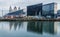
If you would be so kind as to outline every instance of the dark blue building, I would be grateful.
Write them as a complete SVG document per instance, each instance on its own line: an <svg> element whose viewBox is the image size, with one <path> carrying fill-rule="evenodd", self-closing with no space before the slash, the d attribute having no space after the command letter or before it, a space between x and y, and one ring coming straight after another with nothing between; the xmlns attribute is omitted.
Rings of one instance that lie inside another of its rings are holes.
<svg viewBox="0 0 60 37"><path fill-rule="evenodd" d="M54 14L57 13L57 3L51 3L43 5L42 10L43 10L42 15L43 16L47 17L45 16L51 16L51 18L54 18Z"/></svg>
<svg viewBox="0 0 60 37"><path fill-rule="evenodd" d="M39 11L40 12L42 16L42 3L38 4L29 6L27 6L27 16L32 16L39 15Z"/></svg>
<svg viewBox="0 0 60 37"><path fill-rule="evenodd" d="M57 17L60 17L60 10L58 10L57 13Z"/></svg>

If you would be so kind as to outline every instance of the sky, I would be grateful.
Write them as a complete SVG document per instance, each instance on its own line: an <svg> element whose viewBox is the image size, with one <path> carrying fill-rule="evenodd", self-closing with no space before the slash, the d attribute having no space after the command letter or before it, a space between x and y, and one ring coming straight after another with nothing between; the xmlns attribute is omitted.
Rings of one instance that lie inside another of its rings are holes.
<svg viewBox="0 0 60 37"><path fill-rule="evenodd" d="M47 4L47 3L55 2L58 3L58 5L60 4L60 1L59 0L0 0L0 9L8 10L9 9L9 6L15 7L14 6L18 6L18 7L20 6L21 7L23 8L23 7L26 7L27 5L38 4L39 3ZM57 8L60 9L60 8ZM58 6L59 7L59 6Z"/></svg>
<svg viewBox="0 0 60 37"><path fill-rule="evenodd" d="M15 6L19 7L24 8L29 5L37 4L41 3L45 4L55 2L58 4L58 8L57 8L59 11L60 7L60 0L0 0L0 15L1 13L2 15L1 10L7 11L5 10L9 10L9 7L12 6L12 8Z"/></svg>

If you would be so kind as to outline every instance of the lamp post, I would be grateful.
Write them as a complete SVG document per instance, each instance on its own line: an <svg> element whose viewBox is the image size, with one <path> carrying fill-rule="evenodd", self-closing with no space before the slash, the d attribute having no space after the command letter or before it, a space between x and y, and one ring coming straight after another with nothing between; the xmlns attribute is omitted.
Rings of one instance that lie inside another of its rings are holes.
<svg viewBox="0 0 60 37"><path fill-rule="evenodd" d="M41 16L41 12L39 12L39 19Z"/></svg>
<svg viewBox="0 0 60 37"><path fill-rule="evenodd" d="M3 9L2 11L2 18L3 16Z"/></svg>
<svg viewBox="0 0 60 37"><path fill-rule="evenodd" d="M35 13L35 16L37 16L37 10Z"/></svg>

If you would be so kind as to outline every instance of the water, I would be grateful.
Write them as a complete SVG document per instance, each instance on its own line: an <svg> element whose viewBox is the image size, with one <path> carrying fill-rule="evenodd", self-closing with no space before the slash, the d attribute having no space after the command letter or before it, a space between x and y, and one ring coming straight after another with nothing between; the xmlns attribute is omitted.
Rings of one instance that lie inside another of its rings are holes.
<svg viewBox="0 0 60 37"><path fill-rule="evenodd" d="M0 37L60 37L60 22L55 21L57 22L49 21L28 21L24 22L18 21L8 21L10 22L4 21L6 22L2 21L4 22L0 21Z"/></svg>

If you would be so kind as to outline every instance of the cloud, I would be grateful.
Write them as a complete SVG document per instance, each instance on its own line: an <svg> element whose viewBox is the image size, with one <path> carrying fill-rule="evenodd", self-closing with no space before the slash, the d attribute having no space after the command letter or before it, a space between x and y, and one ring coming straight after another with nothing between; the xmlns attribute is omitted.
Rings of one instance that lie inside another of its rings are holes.
<svg viewBox="0 0 60 37"><path fill-rule="evenodd" d="M41 0L43 1L39 0L21 0L23 1L16 2L12 5L24 6L26 6L36 4L42 3L47 4L47 3L56 2L53 0L54 1L50 0Z"/></svg>
<svg viewBox="0 0 60 37"><path fill-rule="evenodd" d="M56 2L60 2L59 0L41 0L43 1L39 0L0 0L0 8L2 8L6 9L4 8L8 9L10 5L13 6L17 6L24 7L30 5L41 3L48 4L46 3Z"/></svg>
<svg viewBox="0 0 60 37"><path fill-rule="evenodd" d="M25 6L36 4L41 3L45 4L53 2L57 2L58 4L58 9L60 9L60 0L0 0L0 10L4 9L3 10L8 10L10 5L13 7L16 6L20 6L22 8L27 7ZM1 15L1 10L0 13ZM6 12L7 12L8 11L6 11Z"/></svg>

